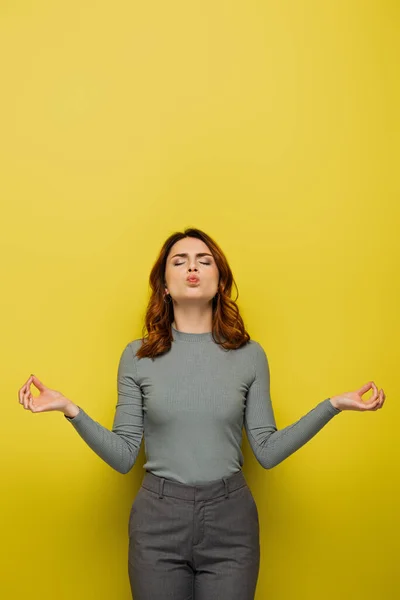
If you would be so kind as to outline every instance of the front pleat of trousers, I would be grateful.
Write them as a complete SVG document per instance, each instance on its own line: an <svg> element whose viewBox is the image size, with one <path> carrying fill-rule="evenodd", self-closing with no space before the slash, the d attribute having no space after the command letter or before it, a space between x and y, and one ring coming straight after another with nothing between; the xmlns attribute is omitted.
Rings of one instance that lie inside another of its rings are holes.
<svg viewBox="0 0 400 600"><path fill-rule="evenodd" d="M129 517L128 532L129 538L128 571L133 600L254 600L260 561L259 520L255 501L241 469L232 475L212 482L193 486L166 479L147 472L132 505Z"/></svg>

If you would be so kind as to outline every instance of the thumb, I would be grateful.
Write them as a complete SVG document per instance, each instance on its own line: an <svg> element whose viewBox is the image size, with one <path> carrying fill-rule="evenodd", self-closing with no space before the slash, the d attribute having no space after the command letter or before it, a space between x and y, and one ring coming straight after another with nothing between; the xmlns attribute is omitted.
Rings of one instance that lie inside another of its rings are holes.
<svg viewBox="0 0 400 600"><path fill-rule="evenodd" d="M32 375L32 382L41 392L44 391L45 391L46 387L35 375Z"/></svg>

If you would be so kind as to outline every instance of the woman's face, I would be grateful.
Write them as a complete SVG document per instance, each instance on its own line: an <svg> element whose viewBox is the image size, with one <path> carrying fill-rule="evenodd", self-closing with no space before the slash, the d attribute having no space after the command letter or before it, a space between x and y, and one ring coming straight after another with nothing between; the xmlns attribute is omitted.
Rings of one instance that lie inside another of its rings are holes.
<svg viewBox="0 0 400 600"><path fill-rule="evenodd" d="M165 271L166 293L169 293L174 301L179 302L190 300L199 300L203 303L210 302L218 291L219 273L216 263L208 247L201 239L187 237L180 240L173 245L167 258ZM199 278L197 282L191 282L186 279L190 275L194 275Z"/></svg>

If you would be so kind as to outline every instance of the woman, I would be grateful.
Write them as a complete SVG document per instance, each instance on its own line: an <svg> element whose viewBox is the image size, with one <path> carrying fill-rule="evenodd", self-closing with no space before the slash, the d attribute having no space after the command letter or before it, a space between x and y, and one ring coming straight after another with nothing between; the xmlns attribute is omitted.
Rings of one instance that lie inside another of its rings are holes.
<svg viewBox="0 0 400 600"><path fill-rule="evenodd" d="M249 600L254 599L260 560L258 511L241 469L243 464L241 442L243 425L254 454L264 469L272 468L305 444L334 417L344 410L373 411L382 407L386 395L371 382L356 390L325 399L292 425L277 431L270 395L270 377L267 357L261 345L246 332L236 304L230 297L233 279L231 270L221 248L206 234L196 228L170 235L164 244L150 275L151 295L143 329L148 335L130 342L123 350L118 369L118 398L112 431L95 422L85 411L59 392L48 388L33 374L19 391L19 402L34 413L52 410L61 410L83 439L104 461L121 473L127 473L135 463L144 433L146 455L145 476L130 511L128 571L134 600L214 600L218 599ZM363 402L362 395L373 387L373 395L369 401ZM30 392L32 382L41 394L35 399Z"/></svg>

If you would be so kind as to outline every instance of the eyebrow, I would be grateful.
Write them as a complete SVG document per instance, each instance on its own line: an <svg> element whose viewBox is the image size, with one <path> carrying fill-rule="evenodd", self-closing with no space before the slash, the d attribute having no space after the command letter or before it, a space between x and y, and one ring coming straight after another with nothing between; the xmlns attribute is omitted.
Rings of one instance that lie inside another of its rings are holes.
<svg viewBox="0 0 400 600"><path fill-rule="evenodd" d="M171 257L171 261L174 257L180 256L178 257L187 257L189 256L188 253L178 253ZM207 253L203 252L204 253L198 253L197 252L196 257L211 256L212 258L212 254Z"/></svg>

